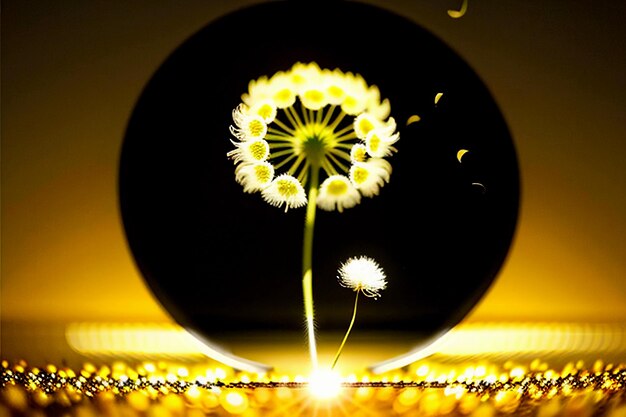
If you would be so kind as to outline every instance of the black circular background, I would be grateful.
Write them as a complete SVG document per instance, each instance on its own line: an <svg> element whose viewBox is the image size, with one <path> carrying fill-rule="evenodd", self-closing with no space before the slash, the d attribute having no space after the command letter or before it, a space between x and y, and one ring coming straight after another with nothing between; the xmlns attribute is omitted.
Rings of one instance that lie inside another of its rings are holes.
<svg viewBox="0 0 626 417"><path fill-rule="evenodd" d="M175 49L154 74L140 96L129 121L120 158L119 191L122 219L131 251L150 289L177 322L210 340L222 345L243 331L304 335L301 277L302 241L305 209L291 209L287 213L264 202L259 194L246 194L234 178L234 165L225 155L232 147L229 131L232 112L252 79L289 69L295 62L317 61L320 67L361 74L368 83L379 86L382 98L388 98L399 129L398 152L389 158L394 171L379 195L341 213L317 210L314 244L313 281L318 332L344 332L352 312L354 293L337 285L337 267L350 256L367 255L377 260L388 275L388 286L379 300L362 299L354 332L400 331L414 334L416 342L457 324L485 293L499 271L510 248L517 221L520 190L517 159L511 135L495 101L477 75L459 55L426 30L407 19L375 6L343 1L313 2L295 0L267 2L236 11L208 24ZM406 126L407 119L416 113L422 120ZM459 163L456 154L461 148L470 150ZM437 104L434 99L438 92L444 93Z"/></svg>

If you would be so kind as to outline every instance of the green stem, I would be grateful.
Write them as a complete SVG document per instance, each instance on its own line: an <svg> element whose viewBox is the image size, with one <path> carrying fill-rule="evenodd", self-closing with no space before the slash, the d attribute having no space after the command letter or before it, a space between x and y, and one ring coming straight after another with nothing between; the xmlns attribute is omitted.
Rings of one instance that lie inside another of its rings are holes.
<svg viewBox="0 0 626 417"><path fill-rule="evenodd" d="M357 290L356 292L356 296L354 306L352 318L350 324L342 342L336 354L331 367L331 371L334 368L341 353L348 337L354 324L356 316L357 311L357 307L359 292L361 292Z"/></svg>
<svg viewBox="0 0 626 417"><path fill-rule="evenodd" d="M304 232L303 253L303 279L302 283L303 289L305 317L306 317L307 329L309 348L313 369L317 369L318 364L317 355L317 350L315 336L315 329L313 299L312 280L312 261L313 239L314 226L315 222L317 190L319 179L319 167L315 165L311 167L311 175L309 185L309 190Z"/></svg>

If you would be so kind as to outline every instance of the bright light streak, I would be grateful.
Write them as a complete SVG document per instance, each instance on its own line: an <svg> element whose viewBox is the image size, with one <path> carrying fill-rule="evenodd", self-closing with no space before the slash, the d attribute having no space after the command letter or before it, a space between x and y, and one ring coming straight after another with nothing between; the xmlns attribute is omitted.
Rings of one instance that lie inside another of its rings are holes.
<svg viewBox="0 0 626 417"><path fill-rule="evenodd" d="M335 371L321 369L314 372L309 379L309 390L312 396L318 399L328 399L336 397L340 394L342 386L342 381L340 375Z"/></svg>

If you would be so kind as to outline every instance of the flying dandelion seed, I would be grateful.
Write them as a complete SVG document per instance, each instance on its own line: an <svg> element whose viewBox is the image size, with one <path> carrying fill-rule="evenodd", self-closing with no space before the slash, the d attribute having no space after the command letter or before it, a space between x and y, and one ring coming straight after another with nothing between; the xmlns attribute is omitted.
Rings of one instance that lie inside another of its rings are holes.
<svg viewBox="0 0 626 417"><path fill-rule="evenodd" d="M463 0L460 10L448 10L447 12L450 17L455 18L459 18L463 16L466 13L468 5L468 0Z"/></svg>
<svg viewBox="0 0 626 417"><path fill-rule="evenodd" d="M484 194L485 194L487 190L485 186L481 183L477 182L473 182L472 185L475 186L479 187L481 189L481 193Z"/></svg>
<svg viewBox="0 0 626 417"><path fill-rule="evenodd" d="M409 125L420 121L421 119L419 115L412 115L407 119L406 126L410 126Z"/></svg>

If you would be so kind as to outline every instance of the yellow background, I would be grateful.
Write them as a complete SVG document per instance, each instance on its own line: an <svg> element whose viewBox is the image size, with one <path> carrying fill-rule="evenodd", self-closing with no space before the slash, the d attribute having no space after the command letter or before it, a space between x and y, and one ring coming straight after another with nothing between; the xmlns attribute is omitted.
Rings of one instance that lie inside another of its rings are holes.
<svg viewBox="0 0 626 417"><path fill-rule="evenodd" d="M144 85L167 56L192 34L217 17L254 1L134 1L130 2L6 0L2 2L2 207L1 321L169 321L169 317L146 288L126 244L117 201L118 158L126 124ZM445 11L460 7L461 0L414 0L375 2L404 15L433 32L464 57L489 87L507 120L518 151L522 183L520 221L508 259L491 289L467 319L471 321L626 321L626 102L626 57L623 50L626 9L623 2L469 0L466 16L454 20ZM406 53L420 60L419 49L406 44ZM232 47L255 40L238 39L233 33ZM340 42L359 42L355 39L336 39ZM381 51L380 59L394 60Z"/></svg>

